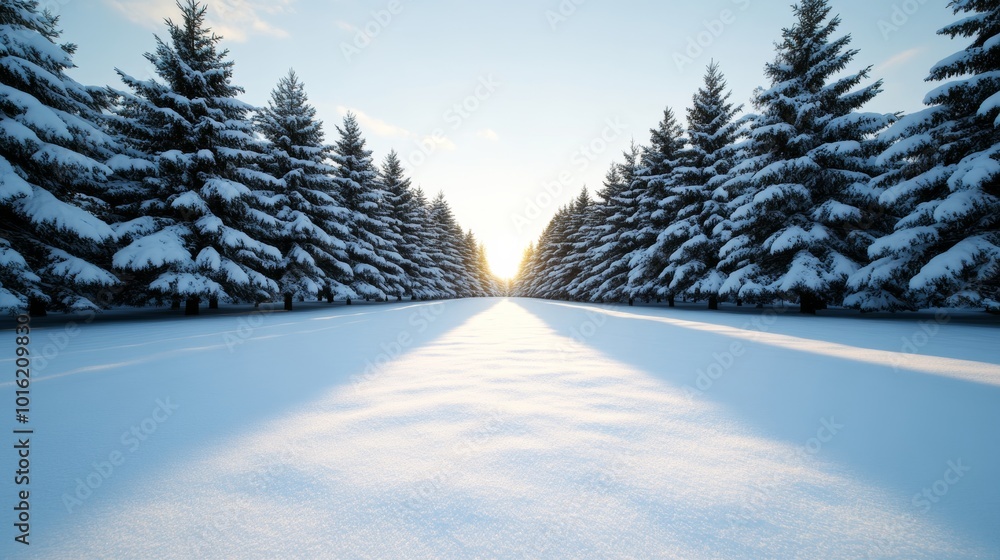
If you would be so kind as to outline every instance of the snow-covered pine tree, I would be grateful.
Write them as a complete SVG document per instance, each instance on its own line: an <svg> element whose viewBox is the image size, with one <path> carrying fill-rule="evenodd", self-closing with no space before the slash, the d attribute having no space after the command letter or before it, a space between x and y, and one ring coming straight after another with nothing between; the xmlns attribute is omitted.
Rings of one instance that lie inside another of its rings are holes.
<svg viewBox="0 0 1000 560"><path fill-rule="evenodd" d="M120 147L101 129L102 111L108 107L108 97L101 90L82 86L65 74L73 66L74 44L56 45L59 33L57 18L46 12L40 12L36 0L6 0L0 4L0 312L44 314L46 306L59 310L96 309L105 304L96 297L102 289L118 285L120 280L107 269L116 239L112 228L101 218L106 215L105 188L111 169L105 164Z"/></svg>
<svg viewBox="0 0 1000 560"><path fill-rule="evenodd" d="M733 237L722 247L720 268L729 274L720 295L760 303L782 298L799 300L803 313L813 313L827 305L842 302L848 277L867 263L866 250L874 236L859 225L871 222L866 214L874 198L870 178L881 173L873 158L885 144L871 137L892 122L894 116L856 112L881 91L881 81L858 88L868 78L870 67L855 73L846 72L858 51L848 48L852 36L833 37L841 23L839 17L830 18L828 0L804 0L792 7L797 22L784 30L775 61L765 66L771 89L757 92L754 102L759 114L752 117L747 160L737 166L734 179L724 185L733 195L731 220L726 225Z"/></svg>
<svg viewBox="0 0 1000 560"><path fill-rule="evenodd" d="M442 269L433 256L439 251L437 232L432 224L431 205L422 189L418 187L412 190L411 200L406 206L401 218L404 223L404 246L411 245L407 250L414 256L414 262L417 266L417 275L413 280L420 291L414 295L424 300L448 297L449 288Z"/></svg>
<svg viewBox="0 0 1000 560"><path fill-rule="evenodd" d="M569 220L570 207L562 207L546 226L539 238L528 264L528 274L525 275L519 288L521 295L525 297L550 299L554 297L554 291L551 285L551 275L559 260L559 254L564 247L566 234L566 225Z"/></svg>
<svg viewBox="0 0 1000 560"><path fill-rule="evenodd" d="M606 213L607 207L603 201L591 199L580 219L579 228L575 234L574 243L574 253L569 264L576 268L566 286L566 298L573 301L590 301L590 296L585 288L586 284L591 284L595 275L594 268L600 266L602 260L599 251L601 239L607 235ZM615 177L618 172L617 165L612 165L606 177L606 183L612 184L617 181ZM606 193L606 185L601 192Z"/></svg>
<svg viewBox="0 0 1000 560"><path fill-rule="evenodd" d="M462 256L460 247L463 237L462 229L458 226L453 213L443 193L439 193L430 203L429 220L429 226L424 234L427 241L426 250L432 261L441 271L445 282L442 297L449 298L464 297L465 288L462 284L463 272Z"/></svg>
<svg viewBox="0 0 1000 560"><path fill-rule="evenodd" d="M489 263L487 250L485 244L481 242L477 245L476 258L476 270L481 283L485 289L483 297L500 297L505 295L506 290L505 283L493 273Z"/></svg>
<svg viewBox="0 0 1000 560"><path fill-rule="evenodd" d="M158 175L137 186L131 203L132 220L120 225L120 233L129 245L113 256L116 269L134 274L142 283L136 286L144 302L164 298L186 298L186 314L197 315L200 301L207 298L213 307L219 300L260 302L272 300L279 288L268 276L280 263L283 256L277 248L259 240L279 225L269 193L280 189L280 181L262 171L268 162L266 143L255 135L250 115L253 108L236 98L244 90L232 84L233 62L228 60L228 52L216 49L221 39L206 26L206 8L194 0L177 3L183 17L179 24L167 19L170 42L156 38L156 52L145 54L161 80L139 80L118 71L132 92L123 103L121 126L132 147L146 154L158 168Z"/></svg>
<svg viewBox="0 0 1000 560"><path fill-rule="evenodd" d="M469 230L464 235L461 248L463 263L464 282L469 287L465 297L485 297L489 290L488 285L480 273L479 266L479 244L471 230Z"/></svg>
<svg viewBox="0 0 1000 560"><path fill-rule="evenodd" d="M395 245L396 239L388 223L383 192L379 187L377 172L372 159L372 152L366 149L366 143L355 115L349 112L345 117L342 126L337 127L339 135L333 158L337 165L336 178L345 206L349 212L347 220L350 235L345 239L353 267L354 279L351 286L362 298L380 300L401 296L407 291L404 285L404 271L400 266L401 258Z"/></svg>
<svg viewBox="0 0 1000 560"><path fill-rule="evenodd" d="M879 202L902 217L895 226L895 231L874 243L869 251L873 261L850 279L853 292L846 303L864 310L894 310L933 306L969 306L1000 312L1000 124L1000 3L995 0L954 0L948 5L962 18L938 31L943 35L971 39L969 46L934 66L927 81L951 80L933 89L924 99L929 108L904 118L883 135L888 139L902 138L882 155L882 161L892 168L875 182L883 190Z"/></svg>
<svg viewBox="0 0 1000 560"><path fill-rule="evenodd" d="M683 200L678 187L678 169L685 164L683 160L687 139L671 108L667 108L658 128L651 130L651 143L643 152L641 170L633 186L639 197L638 211L629 219L629 230L623 237L632 246L627 258L629 270L627 291L629 298L657 296L667 297L672 307L675 294L669 288L672 275L668 259L669 255L657 250L658 239L662 232L675 221Z"/></svg>
<svg viewBox="0 0 1000 560"><path fill-rule="evenodd" d="M692 105L687 111L689 144L682 156L682 167L678 169L673 191L679 199L679 209L673 221L659 236L652 261L660 263L666 260L660 279L670 281L663 287L667 294L685 295L696 300L708 299L710 309L717 309L719 292L726 276L718 270L719 252L726 240L724 228L718 227L725 221L728 194L722 186L735 163L737 154L735 145L739 138L740 124L733 119L743 108L728 102L731 95L718 64L713 61L708 67L703 85L694 96Z"/></svg>
<svg viewBox="0 0 1000 560"><path fill-rule="evenodd" d="M527 297L525 288L532 280L532 276L534 272L534 256L536 251L534 243L531 243L523 252L521 261L518 268L518 272L513 281L512 291L511 295L515 297Z"/></svg>
<svg viewBox="0 0 1000 560"><path fill-rule="evenodd" d="M270 160L265 167L268 174L280 179L276 200L278 225L267 238L269 242L280 249L283 257L275 276L287 310L291 310L295 299L325 297L329 299L358 297L349 287L353 275L343 239L349 233L344 225L348 214L339 198L338 186L333 179L334 169L328 162L333 147L325 144L322 123L316 117L316 109L309 103L305 87L294 71L290 70L273 91L268 106L259 111L255 120L257 131L270 142Z"/></svg>
<svg viewBox="0 0 1000 560"><path fill-rule="evenodd" d="M626 217L616 203L629 188L622 176L622 164L614 161L608 169L602 187L596 194L598 198L591 206L581 234L581 245L578 249L582 254L580 274L570 284L568 291L574 299L582 301L599 301L598 291L603 282L602 278L612 258L612 251L621 232L618 228L623 226ZM631 153L626 152L625 159L634 161L638 156L634 144Z"/></svg>
<svg viewBox="0 0 1000 560"><path fill-rule="evenodd" d="M440 270L433 263L425 250L421 237L427 225L427 215L426 202L422 193L416 198L410 179L406 177L402 162L395 151L391 151L385 159L380 169L379 181L382 190L386 193L385 198L389 211L389 225L398 241L397 247L401 259L400 264L404 271L405 285L408 295L414 299L427 299L439 296L442 279Z"/></svg>
<svg viewBox="0 0 1000 560"><path fill-rule="evenodd" d="M546 282L545 297L551 299L572 300L575 296L570 292L574 280L580 277L585 256L585 236L588 232L585 228L593 201L588 190L584 187L576 199L567 206L565 215L558 226L558 239L554 239L554 253L546 265Z"/></svg>
<svg viewBox="0 0 1000 560"><path fill-rule="evenodd" d="M624 152L624 161L618 165L613 177L617 182L605 185L604 191L597 193L604 201L606 232L593 250L596 261L588 258L583 271L589 276L581 286L581 290L589 294L593 301L621 301L628 299L627 290L631 253L636 249L633 217L640 212L640 198L643 193L637 180L640 172L642 148L633 143L630 149Z"/></svg>

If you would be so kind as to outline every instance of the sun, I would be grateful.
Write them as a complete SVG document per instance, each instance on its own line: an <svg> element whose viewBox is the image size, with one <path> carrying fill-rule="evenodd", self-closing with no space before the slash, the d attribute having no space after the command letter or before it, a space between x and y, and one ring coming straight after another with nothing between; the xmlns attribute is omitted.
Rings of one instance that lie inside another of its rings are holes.
<svg viewBox="0 0 1000 560"><path fill-rule="evenodd" d="M513 279L518 274L524 248L518 246L514 240L509 238L500 238L489 241L485 243L489 265L493 274L502 279Z"/></svg>

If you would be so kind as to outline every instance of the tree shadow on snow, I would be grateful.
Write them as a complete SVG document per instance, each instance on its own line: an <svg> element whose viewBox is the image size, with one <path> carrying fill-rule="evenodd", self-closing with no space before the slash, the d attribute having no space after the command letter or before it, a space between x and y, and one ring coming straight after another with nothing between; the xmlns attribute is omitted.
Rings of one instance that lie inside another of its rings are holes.
<svg viewBox="0 0 1000 560"><path fill-rule="evenodd" d="M632 309L619 306L564 305L534 300L513 300L559 334L658 379L692 398L718 404L759 435L803 449L828 418L844 427L816 453L815 458L840 464L855 476L888 492L900 509L916 517L927 516L992 548L998 546L996 530L1000 505L1000 387L893 367L812 353L806 348L795 350L731 336L645 320L602 315L600 309L628 312ZM696 321L698 315L646 309L639 314ZM797 325L817 324L814 318L772 316L772 320ZM951 465L970 468L959 477L948 473ZM827 321L820 330L837 328L837 323ZM983 344L996 344L984 333ZM753 312L739 311L739 315L752 316Z"/></svg>

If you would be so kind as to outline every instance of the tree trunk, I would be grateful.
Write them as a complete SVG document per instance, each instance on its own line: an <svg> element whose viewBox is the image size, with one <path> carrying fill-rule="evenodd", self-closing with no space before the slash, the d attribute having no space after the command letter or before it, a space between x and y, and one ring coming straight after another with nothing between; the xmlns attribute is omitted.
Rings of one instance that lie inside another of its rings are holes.
<svg viewBox="0 0 1000 560"><path fill-rule="evenodd" d="M719 310L719 303L718 296L714 295L710 295L708 302L708 310Z"/></svg>
<svg viewBox="0 0 1000 560"><path fill-rule="evenodd" d="M32 317L43 317L47 316L46 304L45 301L38 298L29 298L28 314Z"/></svg>
<svg viewBox="0 0 1000 560"><path fill-rule="evenodd" d="M736 302L737 307L743 307L743 303L742 299L737 299Z"/></svg>
<svg viewBox="0 0 1000 560"><path fill-rule="evenodd" d="M628 303L629 306L634 306L634 298L629 298Z"/></svg>
<svg viewBox="0 0 1000 560"><path fill-rule="evenodd" d="M352 300L349 296L347 299L346 297L346 305L350 306L351 304L352 306Z"/></svg>
<svg viewBox="0 0 1000 560"><path fill-rule="evenodd" d="M185 316L196 316L200 314L199 306L200 302L200 298L194 297L186 299Z"/></svg>
<svg viewBox="0 0 1000 560"><path fill-rule="evenodd" d="M396 297L398 302L402 302L403 301L403 297L404 296L400 295Z"/></svg>
<svg viewBox="0 0 1000 560"><path fill-rule="evenodd" d="M211 296L209 299L209 309L211 310L215 310L219 309L219 301L217 296Z"/></svg>
<svg viewBox="0 0 1000 560"><path fill-rule="evenodd" d="M173 298L171 304L171 309L174 310L180 310L181 308L181 299L179 298Z"/></svg>
<svg viewBox="0 0 1000 560"><path fill-rule="evenodd" d="M805 293L800 296L800 313L803 314L816 315L820 302L811 293Z"/></svg>
<svg viewBox="0 0 1000 560"><path fill-rule="evenodd" d="M293 311L293 294L284 294L284 307L285 311Z"/></svg>
<svg viewBox="0 0 1000 560"><path fill-rule="evenodd" d="M668 306L673 309L676 305L675 297L674 295L670 295L669 297L668 295Z"/></svg>

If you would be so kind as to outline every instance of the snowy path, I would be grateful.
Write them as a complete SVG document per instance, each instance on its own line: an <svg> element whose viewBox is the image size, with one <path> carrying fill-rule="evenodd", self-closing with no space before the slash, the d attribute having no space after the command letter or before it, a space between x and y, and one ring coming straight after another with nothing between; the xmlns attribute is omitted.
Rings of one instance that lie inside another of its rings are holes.
<svg viewBox="0 0 1000 560"><path fill-rule="evenodd" d="M475 300L443 303L329 310L129 325L94 325L77 334L36 383L33 527L30 558L735 558L1000 558L1000 354L995 327L948 323L917 343L933 360L904 356L897 348L921 328L910 321L885 322L591 307L520 300ZM89 475L101 486L67 508L64 502ZM117 451L125 461L117 466L103 465ZM4 540L4 556L23 552ZM142 436L122 439L134 425Z"/></svg>

